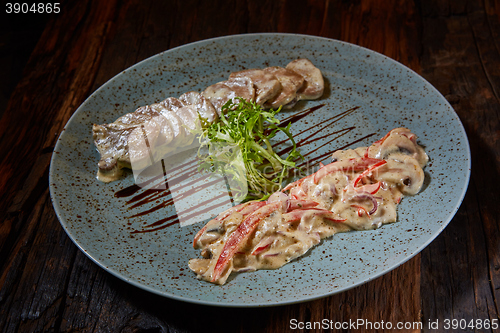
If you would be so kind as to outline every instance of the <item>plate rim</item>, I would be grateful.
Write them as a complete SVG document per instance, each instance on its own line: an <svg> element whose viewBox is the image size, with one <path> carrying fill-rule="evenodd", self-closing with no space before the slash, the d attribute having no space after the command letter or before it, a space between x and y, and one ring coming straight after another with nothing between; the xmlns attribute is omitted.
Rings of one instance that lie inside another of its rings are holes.
<svg viewBox="0 0 500 333"><path fill-rule="evenodd" d="M177 46L148 57L121 71L108 80L93 92L77 107L60 132L51 157L48 177L51 202L59 222L66 234L77 247L81 251L98 266L119 279L147 292L179 301L210 306L244 308L277 306L301 303L328 297L361 286L386 274L407 262L428 246L449 224L455 216L463 202L470 183L471 169L471 154L469 140L463 124L455 110L442 94L428 81L424 77L407 66L379 52L351 43L331 38L306 34L266 32L262 33L249 33L228 35L201 40ZM268 302L253 303L231 302L224 303L184 297L156 289L150 286L128 278L113 268L106 266L85 249L68 227L67 222L62 213L57 198L53 184L54 170L54 162L57 158L57 152L62 144L62 139L68 125L75 120L78 113L92 98L118 77L143 64L170 52L174 53L180 49L191 46L201 45L206 43L244 37L258 37L260 36L272 37L276 36L308 38L325 41L329 43L337 43L381 57L388 61L403 67L413 75L426 84L436 95L441 97L444 104L448 106L452 114L460 124L459 131L465 140L463 148L466 150L467 170L463 188L458 199L453 207L453 211L442 222L440 227L432 234L412 253L406 256L395 265L390 266L370 276L342 289L312 296L303 296L297 299L274 303Z"/></svg>

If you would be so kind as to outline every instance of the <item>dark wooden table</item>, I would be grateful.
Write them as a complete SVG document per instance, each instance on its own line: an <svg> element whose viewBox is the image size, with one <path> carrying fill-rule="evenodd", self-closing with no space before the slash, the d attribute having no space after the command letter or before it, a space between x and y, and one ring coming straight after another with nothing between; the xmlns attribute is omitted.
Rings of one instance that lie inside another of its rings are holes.
<svg viewBox="0 0 500 333"><path fill-rule="evenodd" d="M326 320L346 322L362 319L372 322L422 322L422 327L403 331L444 332L444 320L475 320L476 328L456 331L500 331L476 327L479 321L499 321L500 299L500 1L433 0L349 1L340 0L268 1L173 0L169 1L98 1L62 1L59 14L8 14L8 21L23 25L36 16L44 30L30 34L34 47L21 47L22 53L8 57L17 67L3 63L2 82L18 82L7 103L0 122L0 325L1 332L81 331L104 332L195 332L218 331L241 332L292 332L291 319L306 322ZM472 174L467 194L460 209L445 231L420 254L388 274L362 286L327 298L295 305L248 309L208 307L166 299L138 289L112 276L92 262L74 246L61 227L55 215L48 192L48 172L51 155L58 136L69 117L92 92L122 70L152 55L183 44L213 37L251 32L292 32L328 37L354 43L382 53L406 65L421 74L449 100L465 126L472 150ZM2 24L4 40L19 44L14 31L9 37L9 24ZM429 322L440 321L440 330L429 329ZM2 44L0 50L9 50L10 45ZM343 332L356 331L347 327Z"/></svg>

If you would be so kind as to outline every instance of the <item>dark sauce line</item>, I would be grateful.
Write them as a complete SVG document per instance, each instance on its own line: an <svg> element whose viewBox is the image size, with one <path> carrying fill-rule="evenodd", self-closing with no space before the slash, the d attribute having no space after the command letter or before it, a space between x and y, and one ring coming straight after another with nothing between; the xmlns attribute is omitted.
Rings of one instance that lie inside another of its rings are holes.
<svg viewBox="0 0 500 333"><path fill-rule="evenodd" d="M317 130L312 134L305 138L300 140L297 144L298 147L300 143L301 143L317 134L322 130L332 125L343 118L352 113L360 107L358 106L357 106L343 112L320 122L313 127L308 127L307 129L303 130L296 134L296 136L298 136L306 132L307 132L316 127L327 122L330 122ZM279 146L280 145L286 142L290 142L288 138L285 139L273 145L273 147ZM293 147L289 147L284 150L285 152L290 151ZM282 155L282 152L279 152L278 155Z"/></svg>
<svg viewBox="0 0 500 333"><path fill-rule="evenodd" d="M197 172L192 172L188 174L184 174L165 183L166 187L165 189L157 190L147 190L142 194L136 195L126 203L130 204L137 201L139 201L128 208L131 209L141 206L145 204L159 199L169 195L171 193L169 185L175 185L179 183L184 179L188 179ZM185 185L192 185L192 182ZM195 182L200 180L198 178ZM143 195L146 193L147 191L147 195Z"/></svg>
<svg viewBox="0 0 500 333"><path fill-rule="evenodd" d="M157 226L159 226L153 229L136 230L130 233L139 233L152 232L166 228L176 224L180 222L177 215L174 215L155 222L145 227L146 228ZM296 167L299 168L306 164L310 167L310 162L317 161L311 165L316 165L319 161L328 156L332 153L328 152L307 161ZM335 150L340 150L345 149L352 145L371 137L377 133L371 133L353 141ZM211 206L195 213L189 215L184 218L188 219L195 216L198 214L206 212L217 208L224 205L226 203L222 203L217 205ZM195 209L199 207L203 206L212 201L216 200L225 195L226 194L222 194L214 198L203 202L190 209ZM351 128L347 128L345 133L341 134L337 138L342 136L351 131ZM174 221L167 224L164 223L172 220ZM342 132L342 130L337 132L337 133Z"/></svg>
<svg viewBox="0 0 500 333"><path fill-rule="evenodd" d="M139 233L152 232L157 231L176 224L181 223L177 214L172 216L168 217L155 222L145 227L141 230L135 230L131 232L132 234ZM222 206L226 204L226 202L215 205L213 205L200 211L191 214L183 218L187 219L217 208ZM218 199L227 194L223 194L219 196L203 202L200 204L192 208L193 209L198 206L206 205L208 203ZM175 221L166 224L163 223L167 222L173 220ZM145 229L156 226L158 227L151 229Z"/></svg>
<svg viewBox="0 0 500 333"><path fill-rule="evenodd" d="M158 210L174 204L174 198L171 198L145 211L143 211L128 217L128 218L132 218L145 215ZM190 196L191 195L196 192L222 181L222 179L216 179L212 181L202 185L200 185L192 189L181 194L177 197L175 198L176 200L183 199ZM195 183L200 180L198 178L197 180L190 183ZM144 204L148 202L146 202L141 203ZM166 192L165 195L167 195Z"/></svg>
<svg viewBox="0 0 500 333"><path fill-rule="evenodd" d="M146 230L135 230L129 233L134 234L141 233L152 232L166 228L179 223L181 222L178 220L176 215L169 218L167 218L157 221L162 224L174 218L176 218L176 220L172 222L154 229Z"/></svg>
<svg viewBox="0 0 500 333"><path fill-rule="evenodd" d="M335 134L339 134L324 144L309 152L303 155L303 157L305 157L317 151L321 148L327 145L331 144L332 141L336 140L345 135L357 127L352 126L321 137L321 138L325 137L330 136ZM314 158L310 159L307 160L293 168L289 171L293 171L299 169L300 171L303 166L307 166L308 171L310 167L315 165L316 163L311 164L312 161L315 161L319 159L321 160L325 157L332 154L332 150L328 152ZM305 143L308 144L320 139L320 138L319 138L312 140Z"/></svg>
<svg viewBox="0 0 500 333"><path fill-rule="evenodd" d="M355 107L346 111L334 116L319 123L314 127L316 127L322 124L327 123L327 124L321 127L308 136L302 139L296 143L297 148L313 142L330 135L336 134L337 132L327 134L327 135L315 139L308 142L307 140L315 136L320 132L326 128L333 125L341 119L355 111L360 107ZM280 156L292 150L294 146L290 146L277 153ZM298 133L297 135L304 133L312 129L311 127ZM278 145L288 140L284 140L277 144Z"/></svg>
<svg viewBox="0 0 500 333"><path fill-rule="evenodd" d="M142 188L135 184L132 185L115 192L114 196L117 198L127 197L132 195L136 193Z"/></svg>
<svg viewBox="0 0 500 333"><path fill-rule="evenodd" d="M321 145L313 150L307 151L309 152L303 155L304 157L310 155L323 147L327 145L331 145L331 141L337 140L338 139L352 131L352 130L356 128L357 127L351 127L345 128L343 129L338 131L331 134L330 135L337 134L340 134L333 138L329 141ZM313 141L319 140L329 135L328 135L321 137L307 142L304 144L309 144L315 142Z"/></svg>
<svg viewBox="0 0 500 333"><path fill-rule="evenodd" d="M305 145L310 144L314 142L331 136L335 134L337 134L343 132L343 133L336 137L332 139L332 141L337 139L345 135L357 127L353 126L352 127L348 127L338 131L327 134L317 138L315 138L309 141L302 143L302 145ZM311 153L324 146L327 144L329 144L332 142L328 142L318 147L318 148L303 155L304 156L310 155Z"/></svg>
<svg viewBox="0 0 500 333"><path fill-rule="evenodd" d="M222 178L217 178L205 184L200 185L189 190L181 194L182 195L178 198L182 198L187 197L199 191L209 187L214 184L216 184L220 182L224 182L226 181Z"/></svg>
<svg viewBox="0 0 500 333"><path fill-rule="evenodd" d="M133 197L126 202L127 204L131 204L138 201L143 199L149 196L145 201L140 201L142 203L136 204L128 208L134 208L143 204L151 201L156 200L164 196L161 192L167 191L167 196L169 192L169 185L176 185L181 181L188 178L197 173L194 167L187 170L192 170L191 172L179 174L176 178L174 178L169 181L165 181L166 177L162 176L155 177L156 180L162 178L162 181L154 185L154 187L145 190L144 192ZM142 188L136 185L132 185L124 190L128 190L123 194L120 195L120 197L130 196L134 194L132 191L135 191L135 187ZM165 188L159 188L157 187L163 183Z"/></svg>
<svg viewBox="0 0 500 333"><path fill-rule="evenodd" d="M322 131L322 128L321 128L315 132L310 136L304 139L299 141L297 144L297 148L305 146L314 143L314 142L331 136L339 133L344 132L340 135L335 137L319 147L304 154L301 156L307 156L316 151L320 148L328 144L346 134L355 128L353 125L352 127L348 127L335 132L329 133L320 137L315 138L307 141L310 137L317 134L321 131ZM286 153L293 149L293 145L289 147L285 148L278 153L278 155L281 155Z"/></svg>
<svg viewBox="0 0 500 333"><path fill-rule="evenodd" d="M293 123L298 121L305 117L311 113L325 106L325 104L321 104L319 105L318 105L302 111L297 114L288 117L282 120L279 124L280 127L284 127L288 126L289 123Z"/></svg>
<svg viewBox="0 0 500 333"><path fill-rule="evenodd" d="M145 215L166 207L172 205L174 201L173 199L169 199L155 206L150 209L137 213L128 217L129 218L133 218Z"/></svg>
<svg viewBox="0 0 500 333"><path fill-rule="evenodd" d="M224 193L223 194L202 202L199 204L195 206L194 206L184 213L185 214L192 211L193 210L213 201L214 201L223 197L227 194ZM144 229L149 228L155 227L161 224L163 224L158 221L155 222L145 226ZM177 218L183 215L182 212L180 215L178 214L168 217L169 220L175 218ZM185 218L190 217L194 214L190 214Z"/></svg>
<svg viewBox="0 0 500 333"><path fill-rule="evenodd" d="M304 162L297 166L297 168L299 168L313 161L318 161L311 165L314 165L318 163L324 158L332 154L332 151L326 153L308 160ZM363 137L353 141L339 148L334 150L334 151L341 150L345 149L352 145L364 140L374 135L376 135L376 133L373 133L366 135Z"/></svg>
<svg viewBox="0 0 500 333"><path fill-rule="evenodd" d="M185 211L180 214L182 218L183 213L184 214L186 214L192 210L196 209L205 205L208 203L209 203L224 197L227 196L227 193L221 193L221 194L210 199L204 201L190 208L189 211ZM186 217L187 218L194 214L191 214ZM226 202L222 203L225 204L225 203Z"/></svg>
<svg viewBox="0 0 500 333"><path fill-rule="evenodd" d="M134 208L143 204L144 203L154 200L154 198L153 197L159 193L159 190L146 189L141 193L135 196L131 199L126 202L129 205L135 202L140 201L128 208ZM167 189L166 189L168 192L168 185L166 184L167 185Z"/></svg>
<svg viewBox="0 0 500 333"><path fill-rule="evenodd" d="M133 195L146 186L152 183L161 179L163 181L156 184L155 183L155 187L161 184L164 180L163 175L160 175L153 178L142 184L144 186L140 186L136 184L134 184L116 192L114 195L118 198L128 197ZM194 160L183 164L171 169L169 169L169 173L177 170L185 166L192 164L192 163L197 161L197 159L194 159ZM197 168L197 165L193 166ZM190 170L192 168L190 168L186 170Z"/></svg>
<svg viewBox="0 0 500 333"><path fill-rule="evenodd" d="M333 133L330 133L317 138L311 139L324 129L350 114L360 107L358 106L345 111L321 122L316 125L300 132L298 135L309 131L322 124L328 123L297 143L297 147L308 145L316 141L338 134L335 138L315 149L305 154L304 156L310 155L331 142L345 135L356 127L348 127ZM150 188L130 199L127 203L138 202L129 208L137 207L171 194L168 184L167 188L161 190ZM175 214L145 226L143 230L135 230L130 233L154 232L179 223L179 214ZM197 209L225 196L227 192L200 203L180 214L181 216L194 210L196 211L183 218L188 219L202 213L210 211L226 204L225 202L210 206L200 211ZM324 106L324 104L321 104L284 119L280 122L280 126L286 126L291 123L297 122L308 115ZM168 183L172 185L190 177L197 172L197 164L185 170L182 170L182 173ZM137 193L142 188L134 184L115 193L115 197L128 197ZM173 204L173 197L157 205L146 211L135 214L130 217L139 217ZM221 181L221 179L217 179L208 183L196 187L181 194L178 198L184 198L213 184ZM295 168L299 168L314 161L314 165L327 156L332 154L329 152L310 159ZM373 133L353 141L338 149L344 149L376 134L377 133ZM197 158L174 168L168 172L176 171L197 161ZM208 174L207 177L199 178L188 183L186 186L192 185L209 176ZM291 147L283 150L280 154L290 151ZM284 140L272 146L279 145L289 140ZM156 181L163 177L157 177L149 182ZM166 183L165 179L161 180Z"/></svg>
<svg viewBox="0 0 500 333"><path fill-rule="evenodd" d="M169 186L167 189L163 191L154 191L154 193L149 193L150 196L143 199L130 207L128 208L131 209L136 208L143 205L170 195L171 195L171 191ZM184 185L185 186L189 186L194 184L209 177L209 175L204 175L203 177L195 179ZM174 185L175 185L182 181L183 179L180 180L177 178L175 182L176 183L168 182ZM191 176L195 174L196 173L191 173L193 174L187 175L185 179L187 179ZM128 201L131 202L135 197L132 199ZM142 195L137 195L137 197L138 197Z"/></svg>
<svg viewBox="0 0 500 333"><path fill-rule="evenodd" d="M144 192L133 197L126 202L129 205L140 200L143 200L131 206L130 208L134 208L148 202L156 200L166 195L168 195L169 191L169 185L175 185L182 181L182 180L187 179L196 174L196 170L192 170L192 171L180 174L176 177L170 180L165 181L166 177L164 175L161 182L155 184L153 188L147 189ZM158 188L163 183L164 188ZM168 193L165 194L161 194L165 191Z"/></svg>
<svg viewBox="0 0 500 333"><path fill-rule="evenodd" d="M300 141L300 142L304 142L305 140L309 139L317 134L321 131L337 122L348 115L352 113L357 109L360 107L355 107L353 108L333 117L317 124L316 126L317 126L324 123L328 121L330 121L330 122L323 126L307 137L301 140Z"/></svg>
<svg viewBox="0 0 500 333"><path fill-rule="evenodd" d="M174 177L170 180L167 181L172 184L177 184L175 183L171 183L177 181L175 180L182 177L186 177L183 175L189 174L190 177L193 173L198 173L198 165L195 165L193 166L183 170L177 174L175 175L172 174L172 170L168 170L168 175L166 172L166 178L170 173L170 177Z"/></svg>
<svg viewBox="0 0 500 333"><path fill-rule="evenodd" d="M349 143L335 150L341 150L345 149L350 146L366 139L372 136L378 134L376 133L373 133L366 135L363 137Z"/></svg>
<svg viewBox="0 0 500 333"><path fill-rule="evenodd" d="M198 158L196 157L191 161L189 161L180 165L179 165L176 167L168 170L171 174L174 171L178 170L184 167L185 166L191 165L193 163L198 161ZM196 163L194 167L197 167Z"/></svg>
<svg viewBox="0 0 500 333"><path fill-rule="evenodd" d="M305 157L317 151L323 147L332 143L330 142L338 139L347 134L354 129L355 129L354 125L353 127L346 128L331 134L335 134L342 133L335 137L329 142L327 142L313 150L312 150L307 153L303 155ZM316 163L311 164L311 162L320 159L320 161L325 157L332 154L332 150L328 151L328 152L316 157L309 159L298 166L296 167L300 168L305 164L307 164L309 168L310 166L314 166Z"/></svg>

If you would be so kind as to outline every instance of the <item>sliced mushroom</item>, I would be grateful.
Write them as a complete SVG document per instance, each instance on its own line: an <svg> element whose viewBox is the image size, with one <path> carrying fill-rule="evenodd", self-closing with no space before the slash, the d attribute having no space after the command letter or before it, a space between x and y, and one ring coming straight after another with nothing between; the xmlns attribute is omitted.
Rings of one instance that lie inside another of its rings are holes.
<svg viewBox="0 0 500 333"><path fill-rule="evenodd" d="M389 132L387 136L370 146L369 151L369 156L372 157L384 159L390 158L394 154L402 154L410 156L418 161L419 166L422 167L426 165L428 161L428 157L423 148L416 143L416 135L406 128L398 128Z"/></svg>
<svg viewBox="0 0 500 333"><path fill-rule="evenodd" d="M391 182L396 183L403 194L410 195L416 195L421 189L424 181L425 175L417 160L410 156L401 153L392 155L387 160L387 164L380 168L375 174L374 178L383 182Z"/></svg>
<svg viewBox="0 0 500 333"><path fill-rule="evenodd" d="M203 275L206 273L210 266L211 260L209 259L190 259L188 263L189 268L199 275Z"/></svg>

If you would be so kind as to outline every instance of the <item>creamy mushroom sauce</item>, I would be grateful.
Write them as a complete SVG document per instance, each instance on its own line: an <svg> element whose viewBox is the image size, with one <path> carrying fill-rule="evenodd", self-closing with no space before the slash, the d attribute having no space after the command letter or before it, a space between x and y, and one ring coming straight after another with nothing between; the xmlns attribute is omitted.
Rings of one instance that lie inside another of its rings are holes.
<svg viewBox="0 0 500 333"><path fill-rule="evenodd" d="M322 167L315 173L289 185L281 192L274 193L266 202L250 202L235 206L219 215L204 226L194 238L193 246L201 251L202 259L190 259L189 266L201 279L218 284L224 284L232 272L253 271L259 269L276 269L304 254L323 239L339 232L374 229L388 223L395 222L397 218L396 207L404 195L413 195L418 193L422 187L424 179L423 168L429 159L423 148L417 144L415 134L404 128L398 128L390 131L387 135L370 146L350 150L336 151L332 156L332 163Z"/></svg>

